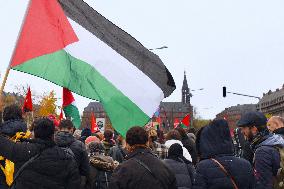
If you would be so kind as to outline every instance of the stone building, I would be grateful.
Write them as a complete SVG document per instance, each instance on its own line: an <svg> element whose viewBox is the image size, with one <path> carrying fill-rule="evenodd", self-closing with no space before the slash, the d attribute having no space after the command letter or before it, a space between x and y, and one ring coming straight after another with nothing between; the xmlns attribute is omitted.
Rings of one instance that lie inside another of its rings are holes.
<svg viewBox="0 0 284 189"><path fill-rule="evenodd" d="M274 91L269 90L268 93L263 93L263 97L262 97L257 105L257 110L259 111L261 110L264 114L268 114L273 115L280 116L284 117L284 84L281 89L276 89L276 91L272 92Z"/></svg>
<svg viewBox="0 0 284 189"><path fill-rule="evenodd" d="M224 108L226 109L220 113L216 115L216 118L221 119L226 119L228 122L230 129L234 129L236 126L237 121L239 120L242 114L252 111L256 111L256 104L246 104L242 105L232 106L228 108Z"/></svg>
<svg viewBox="0 0 284 189"><path fill-rule="evenodd" d="M190 103L190 99L192 96L189 89L187 81L186 75L184 72L184 76L183 85L181 91L182 92L181 97L181 102L161 102L159 108L159 115L161 119L161 126L165 128L166 129L172 128L175 118L178 118L180 121L185 115L189 114L192 115L193 109ZM105 127L107 128L111 128L111 124L110 120L100 102L92 102L84 109L82 119L82 128L89 127L90 127L90 121L91 113L94 112L95 117L100 119L104 119L105 121ZM156 121L155 115L152 119L152 121Z"/></svg>

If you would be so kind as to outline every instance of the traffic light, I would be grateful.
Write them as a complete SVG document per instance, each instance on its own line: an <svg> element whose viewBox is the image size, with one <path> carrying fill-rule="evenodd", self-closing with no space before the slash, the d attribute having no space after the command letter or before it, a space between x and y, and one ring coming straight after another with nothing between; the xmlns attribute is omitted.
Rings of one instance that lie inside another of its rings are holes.
<svg viewBox="0 0 284 189"><path fill-rule="evenodd" d="M226 93L226 87L224 85L223 90L223 97L227 97L226 96L227 91Z"/></svg>

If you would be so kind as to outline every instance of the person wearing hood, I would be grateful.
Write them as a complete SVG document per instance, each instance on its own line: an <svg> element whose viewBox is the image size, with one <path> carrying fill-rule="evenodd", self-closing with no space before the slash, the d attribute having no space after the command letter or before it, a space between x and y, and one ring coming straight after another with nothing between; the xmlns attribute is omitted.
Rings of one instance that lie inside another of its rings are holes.
<svg viewBox="0 0 284 189"><path fill-rule="evenodd" d="M176 144L176 143L181 145L183 149L183 155L188 161L192 162L192 158L190 154L187 149L186 149L181 141L182 138L181 137L180 133L176 130L172 130L168 132L166 136L166 140L165 144L164 144L167 150L168 152L168 150L171 146L172 144Z"/></svg>
<svg viewBox="0 0 284 189"><path fill-rule="evenodd" d="M190 189L192 188L192 184L194 179L194 175L195 171L191 162L188 161L183 155L183 150L181 145L176 143L176 144L171 145L168 152L168 158L164 160L163 161L174 174L175 172L175 176L177 180L177 185L178 189Z"/></svg>
<svg viewBox="0 0 284 189"><path fill-rule="evenodd" d="M82 181L81 186L82 188L85 184L86 178L88 177L90 169L89 162L88 153L87 153L85 145L80 141L76 139L73 135L73 131L74 127L72 121L67 119L61 121L58 127L59 131L55 134L55 141L56 143L59 147L66 148L71 150L77 163L79 170L81 177L82 175Z"/></svg>
<svg viewBox="0 0 284 189"><path fill-rule="evenodd" d="M179 127L175 128L175 130L176 130L180 133L181 137L181 141L183 145L188 151L191 156L192 160L192 162L195 166L197 162L197 155L196 146L194 140L193 140L187 136L186 132L183 128Z"/></svg>
<svg viewBox="0 0 284 189"><path fill-rule="evenodd" d="M249 112L241 116L240 120L237 122L237 126L241 128L242 132L250 143L251 147L254 152L254 165L256 181L256 189L272 189L274 184L274 179L277 175L278 171L280 168L280 162L281 160L279 152L276 147L284 148L284 139L280 135L274 134L269 133L269 131L266 125L267 124L267 120L264 114L260 112Z"/></svg>
<svg viewBox="0 0 284 189"><path fill-rule="evenodd" d="M3 114L3 118L4 122L0 127L0 133L15 142L23 138L29 138L31 134L27 129L27 125L24 121L22 115L22 110L16 105L12 105L4 108ZM8 186L12 184L14 172L15 172L13 163L5 157L0 156L0 185L2 189L4 189L8 188Z"/></svg>
<svg viewBox="0 0 284 189"><path fill-rule="evenodd" d="M234 152L233 143L227 121L220 119L222 120L213 120L209 125L202 128L198 131L196 142L197 150L200 161L197 165L196 172L196 177L194 181L193 189L254 189L254 177L252 167L248 161L244 159L235 157Z"/></svg>

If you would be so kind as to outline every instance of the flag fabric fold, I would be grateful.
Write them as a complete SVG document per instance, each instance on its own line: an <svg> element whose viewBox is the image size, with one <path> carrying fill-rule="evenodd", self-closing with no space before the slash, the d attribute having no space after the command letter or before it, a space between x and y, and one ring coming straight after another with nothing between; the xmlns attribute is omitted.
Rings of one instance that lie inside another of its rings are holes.
<svg viewBox="0 0 284 189"><path fill-rule="evenodd" d="M118 132L124 136L129 128L133 126L144 126L149 120L159 105L161 100L171 94L175 88L175 83L170 73L158 56L151 52L135 39L101 15L85 2L81 0L50 0L46 1L32 0L30 4L15 51L11 64L12 69L30 74L45 79L54 83L82 96L95 100L100 101L103 105L111 121L112 125Z"/></svg>
<svg viewBox="0 0 284 189"><path fill-rule="evenodd" d="M28 87L28 89L25 99L22 109L23 112L28 112L33 111L32 97L30 87Z"/></svg>
<svg viewBox="0 0 284 189"><path fill-rule="evenodd" d="M75 103L75 100L72 93L67 88L63 88L63 105L62 105L64 113L66 118L70 118L72 122L76 129L79 129L81 125L81 121L79 111ZM63 119L63 114L62 117Z"/></svg>

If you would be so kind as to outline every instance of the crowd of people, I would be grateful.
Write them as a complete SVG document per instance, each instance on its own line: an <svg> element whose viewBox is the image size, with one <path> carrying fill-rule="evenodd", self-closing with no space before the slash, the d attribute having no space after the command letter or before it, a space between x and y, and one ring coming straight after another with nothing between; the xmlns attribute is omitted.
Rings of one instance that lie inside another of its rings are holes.
<svg viewBox="0 0 284 189"><path fill-rule="evenodd" d="M0 127L0 189L6 189L11 188L20 189L163 189L261 189L284 188L284 119L277 116L272 117L268 120L261 112L250 112L243 115L237 123L237 128L232 137L227 121L222 119L213 120L207 125L203 127L196 133L194 129L185 129L178 127L165 133L161 130L150 129L146 130L142 127L135 126L128 130L125 138L114 131L108 130L101 132L92 133L90 129L76 130L69 119L62 120L57 127L53 120L47 117L39 118L34 121L31 126L27 126L23 118L22 111L18 106L13 105L5 108L3 112L3 122Z"/></svg>

